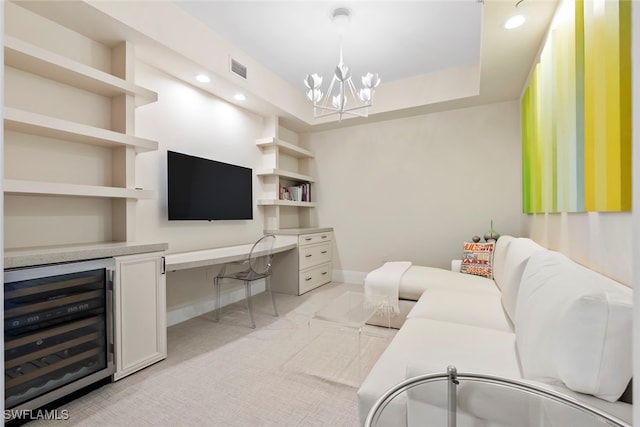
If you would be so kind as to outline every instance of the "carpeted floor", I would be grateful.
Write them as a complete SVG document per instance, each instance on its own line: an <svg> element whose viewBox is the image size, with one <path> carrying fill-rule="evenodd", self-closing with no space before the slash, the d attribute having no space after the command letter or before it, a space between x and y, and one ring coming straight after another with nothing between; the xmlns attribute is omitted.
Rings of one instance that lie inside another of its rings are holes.
<svg viewBox="0 0 640 427"><path fill-rule="evenodd" d="M268 297L264 293L254 298L255 331L249 328L244 302L225 307L219 323L213 322L212 312L168 328L168 359L116 382L107 385L61 407L69 411L69 420L33 422L27 425L102 426L358 426L356 391L359 383L384 350L395 331L368 326L359 339L354 331L335 328L309 321L313 313L344 292L361 289L361 285L329 284L300 297L276 294L280 317L273 317Z"/></svg>

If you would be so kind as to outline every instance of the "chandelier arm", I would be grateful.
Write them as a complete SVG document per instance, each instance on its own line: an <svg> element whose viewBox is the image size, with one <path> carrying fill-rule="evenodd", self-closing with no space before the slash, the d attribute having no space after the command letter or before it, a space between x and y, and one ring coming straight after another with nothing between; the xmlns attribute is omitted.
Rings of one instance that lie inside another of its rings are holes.
<svg viewBox="0 0 640 427"><path fill-rule="evenodd" d="M334 76L325 95L319 104L314 103L315 108L316 107L321 107L327 109L327 105L331 97L333 90L334 85L337 80L335 76Z"/></svg>
<svg viewBox="0 0 640 427"><path fill-rule="evenodd" d="M340 115L343 114L338 111L330 111L330 112L314 114L314 118L321 118L329 116L332 116L338 114Z"/></svg>
<svg viewBox="0 0 640 427"><path fill-rule="evenodd" d="M366 105L362 105L342 110L345 112L353 113L355 111L363 109L367 109L367 108L372 106L372 104L364 104Z"/></svg>
<svg viewBox="0 0 640 427"><path fill-rule="evenodd" d="M335 112L339 112L340 110L340 109L328 106L325 106L319 105L314 108L330 111Z"/></svg>
<svg viewBox="0 0 640 427"><path fill-rule="evenodd" d="M329 107L316 107L319 109L326 110L328 111L323 113L319 113L314 110L314 118L320 118L337 114L341 115L348 115L360 117L368 117L368 112L362 112L356 111L362 109L366 107L353 108L345 110L342 110Z"/></svg>
<svg viewBox="0 0 640 427"><path fill-rule="evenodd" d="M368 117L368 112L363 112L353 111L353 109L349 110L345 110L340 113L342 115L350 115L360 117Z"/></svg>
<svg viewBox="0 0 640 427"><path fill-rule="evenodd" d="M359 97L357 93L357 90L351 78L348 81L348 87L350 91L352 98L353 96L354 101L359 103L362 104L362 102Z"/></svg>

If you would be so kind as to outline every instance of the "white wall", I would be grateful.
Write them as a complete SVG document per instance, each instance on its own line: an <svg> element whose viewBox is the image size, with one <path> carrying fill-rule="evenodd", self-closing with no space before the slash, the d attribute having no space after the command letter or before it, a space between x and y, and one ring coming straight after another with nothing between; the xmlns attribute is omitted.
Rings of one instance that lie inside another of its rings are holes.
<svg viewBox="0 0 640 427"><path fill-rule="evenodd" d="M390 260L408 260L418 264L449 268L451 258L460 258L463 242L488 231L493 218L495 230L502 234L521 235L521 159L519 117L519 103L514 101L412 117L309 134L310 147L315 154L317 215L319 226L333 226L335 230L334 270L338 270L336 277L352 281L361 280L367 272Z"/></svg>
<svg viewBox="0 0 640 427"><path fill-rule="evenodd" d="M136 241L168 242L169 253L240 244L251 243L261 236L264 228L260 210L254 205L254 220L222 221L167 221L167 210L166 151L170 150L257 169L261 164L261 153L255 143L256 139L262 137L263 122L262 118L225 102L143 63L137 63L136 68L136 82L158 93L158 102L136 108L136 135L158 141L160 149L156 152L143 153L136 156L136 187L158 190L158 200L138 201L136 223ZM216 273L218 267L167 273L167 297L168 323L172 324L213 309L213 289L211 275ZM226 287L222 297L224 302L237 300L237 287ZM254 199L260 190L260 182L254 177L253 187Z"/></svg>
<svg viewBox="0 0 640 427"><path fill-rule="evenodd" d="M136 65L136 82L159 93L158 102L136 108L136 135L158 141L159 148L157 152L139 154L136 158L136 187L156 189L158 193L157 200L139 202L137 212L137 240L148 240L169 242L169 252L176 252L252 242L262 234L263 224L259 209L254 205L254 220L222 221L167 221L166 151L170 150L256 169L261 165L261 153L254 141L262 136L262 118L232 105L182 82L142 63ZM254 173L253 192L258 195L260 184Z"/></svg>
<svg viewBox="0 0 640 427"><path fill-rule="evenodd" d="M577 262L631 287L632 273L632 245L633 241L631 213L605 213L591 212L587 213L538 214L527 216L525 227L525 234L547 248L561 252L565 254Z"/></svg>

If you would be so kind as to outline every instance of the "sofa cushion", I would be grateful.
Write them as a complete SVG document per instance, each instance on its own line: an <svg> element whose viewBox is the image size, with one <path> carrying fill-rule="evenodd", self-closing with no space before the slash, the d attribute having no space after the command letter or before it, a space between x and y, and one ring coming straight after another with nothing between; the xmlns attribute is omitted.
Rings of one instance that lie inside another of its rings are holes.
<svg viewBox="0 0 640 427"><path fill-rule="evenodd" d="M465 291L472 290L491 293L499 295L499 290L496 286L493 280L487 278L455 272L445 269L412 265L405 273L402 277L399 289L399 298L417 301L426 289L453 289Z"/></svg>
<svg viewBox="0 0 640 427"><path fill-rule="evenodd" d="M530 256L535 253L547 250L529 238L516 238L510 244L505 259L502 281L496 281L497 286L502 290L502 303L505 311L513 323L516 313L516 302L522 276Z"/></svg>
<svg viewBox="0 0 640 427"><path fill-rule="evenodd" d="M424 318L457 323L509 332L513 332L512 326L504 312L499 295L478 291L465 291L445 289L427 289L409 313L407 318Z"/></svg>
<svg viewBox="0 0 640 427"><path fill-rule="evenodd" d="M369 411L377 399L387 390L405 379L408 364L419 362L425 373L446 372L447 366L453 364L460 370L521 378L515 347L515 335L511 333L466 325L421 318L409 318L380 357L358 390L358 400L360 419L364 421ZM398 396L386 410L379 425L406 425L406 396Z"/></svg>
<svg viewBox="0 0 640 427"><path fill-rule="evenodd" d="M500 286L504 279L504 267L508 251L511 242L516 238L508 235L504 235L499 237L499 238L496 242L494 250L493 267L493 278L497 285Z"/></svg>
<svg viewBox="0 0 640 427"><path fill-rule="evenodd" d="M461 273L476 275L492 279L493 277L493 254L495 246L495 242L493 241L483 243L464 242L463 246L463 253L461 267Z"/></svg>
<svg viewBox="0 0 640 427"><path fill-rule="evenodd" d="M632 377L632 290L619 283L577 264L558 252L546 251L532 254L525 268L518 296L515 323L518 351L525 378L547 382L561 381L569 388L578 392L590 394L609 401L617 401Z"/></svg>

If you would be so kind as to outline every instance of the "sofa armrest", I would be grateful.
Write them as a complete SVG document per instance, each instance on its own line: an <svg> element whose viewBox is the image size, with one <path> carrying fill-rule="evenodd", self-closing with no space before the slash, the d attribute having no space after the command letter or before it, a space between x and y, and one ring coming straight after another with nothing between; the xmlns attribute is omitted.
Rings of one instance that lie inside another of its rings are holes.
<svg viewBox="0 0 640 427"><path fill-rule="evenodd" d="M451 271L458 272L462 271L461 270L461 266L462 260L460 259L455 259L451 261Z"/></svg>

